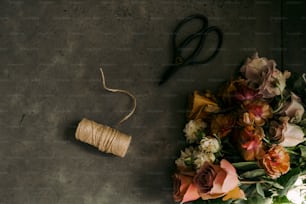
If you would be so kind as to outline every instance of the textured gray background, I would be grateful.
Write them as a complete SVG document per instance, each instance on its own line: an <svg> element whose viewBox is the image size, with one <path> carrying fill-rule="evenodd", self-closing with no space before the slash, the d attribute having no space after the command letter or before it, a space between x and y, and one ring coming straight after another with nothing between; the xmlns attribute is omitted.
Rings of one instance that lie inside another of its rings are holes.
<svg viewBox="0 0 306 204"><path fill-rule="evenodd" d="M140 0L68 1L44 0L38 1L0 0L0 176L0 203L19 203L34 204L38 203L87 204L129 203L134 204L173 204L171 175L174 167L173 163L184 143L183 133L186 96L195 89L215 89L221 81L230 79L241 62L256 51L262 56L275 59L282 68L301 72L305 70L306 48L306 4L304 0L288 1L280 1L258 0L254 1L218 0ZM158 81L171 57L170 34L179 19L194 13L201 13L208 16L210 25L216 25L224 31L224 44L221 52L214 61L206 65L190 67L181 70L162 87L157 86ZM73 139L77 122L84 117L115 127L133 136L132 142L125 159L101 153L95 149ZM129 98L121 94L113 94L101 89L99 69L102 64L109 87L128 89L137 96L138 104L135 115L122 125L115 125L129 109L132 104Z"/></svg>

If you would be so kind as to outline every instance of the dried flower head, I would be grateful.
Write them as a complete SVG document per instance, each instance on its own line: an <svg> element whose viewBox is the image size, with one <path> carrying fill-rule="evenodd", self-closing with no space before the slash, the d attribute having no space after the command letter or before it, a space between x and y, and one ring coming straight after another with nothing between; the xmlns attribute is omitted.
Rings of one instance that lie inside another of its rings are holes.
<svg viewBox="0 0 306 204"><path fill-rule="evenodd" d="M190 143L192 143L198 140L199 139L198 136L199 131L204 130L207 126L207 124L201 120L199 119L197 120L190 120L186 125L183 131L185 134L186 140Z"/></svg>

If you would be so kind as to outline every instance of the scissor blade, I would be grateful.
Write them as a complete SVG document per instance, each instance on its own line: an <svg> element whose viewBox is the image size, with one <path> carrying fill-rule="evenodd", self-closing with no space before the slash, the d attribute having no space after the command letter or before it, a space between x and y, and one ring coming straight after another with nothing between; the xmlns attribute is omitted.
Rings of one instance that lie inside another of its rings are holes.
<svg viewBox="0 0 306 204"><path fill-rule="evenodd" d="M169 78L176 72L179 67L174 65L170 65L167 70L166 70L162 76L162 77L159 83L159 86L163 84L167 81L168 81Z"/></svg>

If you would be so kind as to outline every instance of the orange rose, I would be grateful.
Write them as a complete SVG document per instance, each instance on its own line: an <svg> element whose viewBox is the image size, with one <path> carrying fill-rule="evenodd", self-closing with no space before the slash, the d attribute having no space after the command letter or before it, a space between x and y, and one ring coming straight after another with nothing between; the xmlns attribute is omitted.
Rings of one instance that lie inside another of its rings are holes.
<svg viewBox="0 0 306 204"><path fill-rule="evenodd" d="M221 159L220 166L212 164L213 163L205 162L204 164L197 173L194 178L194 182L198 189L199 194L203 200L214 199L222 197L224 201L230 199L240 199L245 198L244 192L238 187L239 180L235 169L226 159Z"/></svg>
<svg viewBox="0 0 306 204"><path fill-rule="evenodd" d="M209 93L205 93L204 95L200 95L198 91L194 91L194 94L190 97L189 102L189 109L187 117L191 120L203 119L204 118L211 113L215 113L219 111L221 109L220 108L216 102L216 100L213 95L212 95Z"/></svg>
<svg viewBox="0 0 306 204"><path fill-rule="evenodd" d="M272 178L275 179L288 172L290 168L290 157L288 153L282 146L278 145L275 145L270 148L270 149L263 157L260 162L263 167L268 175Z"/></svg>

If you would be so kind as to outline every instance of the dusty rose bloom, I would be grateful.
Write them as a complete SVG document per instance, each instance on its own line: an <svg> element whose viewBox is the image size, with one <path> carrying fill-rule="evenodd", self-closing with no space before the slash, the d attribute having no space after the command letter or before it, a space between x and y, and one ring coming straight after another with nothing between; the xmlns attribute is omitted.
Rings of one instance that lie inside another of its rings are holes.
<svg viewBox="0 0 306 204"><path fill-rule="evenodd" d="M290 168L290 157L288 153L282 146L278 145L273 145L263 157L261 161L260 159L261 164L265 170L268 175L272 178L275 179L288 172Z"/></svg>
<svg viewBox="0 0 306 204"><path fill-rule="evenodd" d="M273 115L272 109L268 103L268 102L260 100L256 100L254 101L246 101L243 106L243 107L246 111L243 115L241 122L247 125L251 125L254 123L258 126L263 126L268 118L271 118Z"/></svg>
<svg viewBox="0 0 306 204"><path fill-rule="evenodd" d="M300 122L303 116L304 112L305 111L303 106L301 103L301 99L296 95L292 92L291 93L291 102L286 104L282 110L281 109L280 113L284 113L286 116L290 117L290 122Z"/></svg>
<svg viewBox="0 0 306 204"><path fill-rule="evenodd" d="M240 70L251 83L256 84L258 85L262 83L263 77L264 76L268 73L270 67L272 67L276 66L276 64L274 60L269 60L266 58L259 58L258 53L255 53L253 57L251 58L247 58L246 62L245 63L241 68Z"/></svg>
<svg viewBox="0 0 306 204"><path fill-rule="evenodd" d="M260 94L262 94L263 98L270 98L274 97L278 95L281 95L286 86L286 78L287 80L290 76L292 74L288 71L287 70L283 73L274 66L273 67L269 67L268 73L267 74L263 76L263 79L258 88Z"/></svg>

